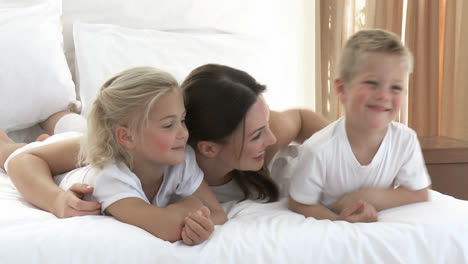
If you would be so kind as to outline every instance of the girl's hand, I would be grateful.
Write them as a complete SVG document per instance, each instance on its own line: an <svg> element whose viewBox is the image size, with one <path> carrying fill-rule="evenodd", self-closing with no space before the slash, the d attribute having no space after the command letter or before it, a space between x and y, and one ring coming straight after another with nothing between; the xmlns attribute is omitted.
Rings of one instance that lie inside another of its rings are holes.
<svg viewBox="0 0 468 264"><path fill-rule="evenodd" d="M96 202L84 201L82 199L85 194L91 194L93 191L93 187L85 184L73 184L68 190L61 193L57 198L54 204L55 209L53 213L59 218L66 218L75 216L94 215L101 215L100 204Z"/></svg>
<svg viewBox="0 0 468 264"><path fill-rule="evenodd" d="M189 214L184 220L184 224L181 235L183 240L185 244L190 245L196 245L201 243L208 239L214 230L214 225L210 217L211 212L206 206L202 206L201 208L196 211Z"/></svg>

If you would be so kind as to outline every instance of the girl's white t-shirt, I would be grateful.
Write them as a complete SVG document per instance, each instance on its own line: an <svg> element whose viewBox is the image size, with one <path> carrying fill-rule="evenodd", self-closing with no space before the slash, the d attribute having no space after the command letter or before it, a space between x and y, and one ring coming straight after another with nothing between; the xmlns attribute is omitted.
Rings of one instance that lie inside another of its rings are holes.
<svg viewBox="0 0 468 264"><path fill-rule="evenodd" d="M94 186L93 194L83 198L86 200L94 200L100 203L102 212L110 205L115 202L122 199L131 197L140 198L146 202L160 207L164 207L174 202L183 197L193 194L198 188L203 180L204 174L197 165L194 151L190 146L186 146L185 151L185 158L183 162L177 165L171 166L167 166L165 170L162 183L157 193L151 203L146 197L139 179L123 162L111 162L102 169L89 166L78 168L67 173L55 176L54 180L64 190L69 189L74 183L82 183ZM81 135L78 132L66 135L61 134L53 136L43 142L36 142L19 149L12 154L5 164L6 168L10 159L14 156L27 149L47 144L63 139Z"/></svg>

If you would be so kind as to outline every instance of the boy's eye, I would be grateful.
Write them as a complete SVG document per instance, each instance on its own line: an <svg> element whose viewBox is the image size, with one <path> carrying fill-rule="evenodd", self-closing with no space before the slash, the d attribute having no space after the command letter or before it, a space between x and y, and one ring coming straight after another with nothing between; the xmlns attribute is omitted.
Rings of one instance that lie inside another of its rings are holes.
<svg viewBox="0 0 468 264"><path fill-rule="evenodd" d="M367 80L369 81L365 81L364 83L371 86L376 87L378 85L376 81L375 81Z"/></svg>
<svg viewBox="0 0 468 264"><path fill-rule="evenodd" d="M399 86L392 86L391 88L392 92L401 92L402 90L403 89Z"/></svg>
<svg viewBox="0 0 468 264"><path fill-rule="evenodd" d="M164 128L171 128L173 126L172 122L171 124L167 124L162 127Z"/></svg>

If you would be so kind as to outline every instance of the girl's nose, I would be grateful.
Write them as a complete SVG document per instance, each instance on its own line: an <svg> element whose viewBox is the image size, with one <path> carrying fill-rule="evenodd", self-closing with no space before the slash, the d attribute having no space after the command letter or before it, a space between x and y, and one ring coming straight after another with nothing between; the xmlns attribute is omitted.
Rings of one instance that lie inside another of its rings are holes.
<svg viewBox="0 0 468 264"><path fill-rule="evenodd" d="M188 136L188 131L184 123L182 123L182 124L179 128L178 132L177 133L177 138L183 139L181 138L187 138Z"/></svg>

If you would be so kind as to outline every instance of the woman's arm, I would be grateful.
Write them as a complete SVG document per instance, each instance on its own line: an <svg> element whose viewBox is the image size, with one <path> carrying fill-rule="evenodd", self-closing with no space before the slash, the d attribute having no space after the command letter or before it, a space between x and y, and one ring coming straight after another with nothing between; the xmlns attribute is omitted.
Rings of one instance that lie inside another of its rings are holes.
<svg viewBox="0 0 468 264"><path fill-rule="evenodd" d="M329 124L327 120L318 114L310 110L304 109L291 109L282 112L270 111L270 120L269 122L270 128L277 139L276 143L268 148L267 151L265 161L267 165L277 152L282 148L294 141L300 143L301 143L307 139L313 134Z"/></svg>
<svg viewBox="0 0 468 264"><path fill-rule="evenodd" d="M119 221L139 227L143 229L157 237L170 242L174 242L181 239L182 228L184 227L186 216L193 212L198 211L204 204L196 197L192 195L166 207L158 207L147 203L141 199L137 198L124 198L112 204L106 209L106 213L113 216Z"/></svg>
<svg viewBox="0 0 468 264"><path fill-rule="evenodd" d="M79 150L79 138L72 138L29 149L17 155L10 160L8 167L8 173L13 183L26 200L38 207L42 209L50 212L60 218L82 215L95 214L100 214L100 203L84 201L80 199L85 193L92 193L93 189L89 186L81 184L76 184L66 191L57 186L51 176L64 173L77 167L77 158Z"/></svg>

